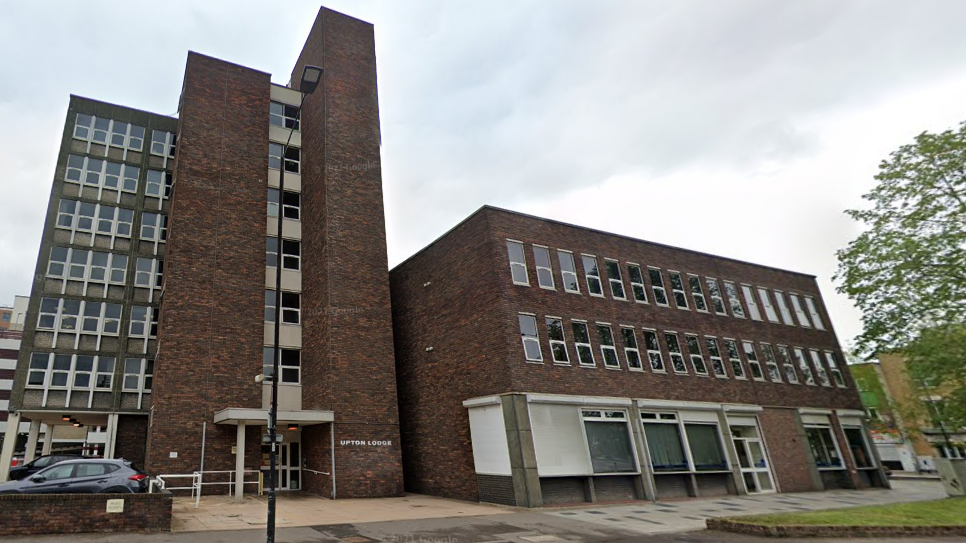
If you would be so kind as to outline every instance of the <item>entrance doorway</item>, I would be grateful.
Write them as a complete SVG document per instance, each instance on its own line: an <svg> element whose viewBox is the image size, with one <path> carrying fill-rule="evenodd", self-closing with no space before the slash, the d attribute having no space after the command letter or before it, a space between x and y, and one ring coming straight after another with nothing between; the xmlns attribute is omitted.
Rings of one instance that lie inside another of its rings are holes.
<svg viewBox="0 0 966 543"><path fill-rule="evenodd" d="M758 430L757 426L745 425L730 425L732 438L737 455L740 469L748 493L768 493L775 492L772 476Z"/></svg>
<svg viewBox="0 0 966 543"><path fill-rule="evenodd" d="M276 482L278 490L299 490L301 486L301 454L299 442L278 444L278 464L276 468ZM269 483L270 459L271 445L262 445L262 467L264 484L267 488Z"/></svg>

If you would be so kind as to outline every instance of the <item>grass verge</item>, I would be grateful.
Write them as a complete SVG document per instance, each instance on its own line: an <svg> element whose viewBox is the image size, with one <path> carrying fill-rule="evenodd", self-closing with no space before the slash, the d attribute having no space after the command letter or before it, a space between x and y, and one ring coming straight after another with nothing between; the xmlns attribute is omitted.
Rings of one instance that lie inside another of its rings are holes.
<svg viewBox="0 0 966 543"><path fill-rule="evenodd" d="M966 498L949 498L940 500L892 504L877 506L868 506L822 511L746 516L728 519L735 522L771 526L962 526L966 526Z"/></svg>

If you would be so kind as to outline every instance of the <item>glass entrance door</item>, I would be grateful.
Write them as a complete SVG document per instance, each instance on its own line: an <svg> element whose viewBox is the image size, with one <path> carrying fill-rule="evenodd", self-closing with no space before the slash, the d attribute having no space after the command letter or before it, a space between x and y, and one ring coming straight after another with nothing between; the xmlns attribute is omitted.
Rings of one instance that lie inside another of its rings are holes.
<svg viewBox="0 0 966 543"><path fill-rule="evenodd" d="M739 463L740 471L744 480L748 493L766 493L775 491L772 476L760 437L756 426L732 425L730 428Z"/></svg>
<svg viewBox="0 0 966 543"><path fill-rule="evenodd" d="M278 464L276 470L276 482L278 490L300 490L300 466L301 462L300 443L294 442L292 443L284 443L278 444ZM264 483L267 487L269 478L268 457L270 453L270 445L265 445L263 449L264 464L263 468L264 474Z"/></svg>

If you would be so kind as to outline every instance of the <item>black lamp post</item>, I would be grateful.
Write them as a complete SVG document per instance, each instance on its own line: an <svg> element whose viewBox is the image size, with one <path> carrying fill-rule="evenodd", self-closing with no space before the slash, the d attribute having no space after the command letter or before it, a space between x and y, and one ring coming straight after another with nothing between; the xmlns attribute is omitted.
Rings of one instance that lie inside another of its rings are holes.
<svg viewBox="0 0 966 543"><path fill-rule="evenodd" d="M282 261L282 253L284 182L286 167L286 155L296 126L292 126L286 143L282 149L280 160L280 173L276 239L277 243L275 294L274 339L272 381L272 395L268 420L271 445L269 487L267 522L267 543L275 543L276 498L277 434L278 388L280 357L281 291ZM322 75L322 67L306 65L303 69L300 86L300 102L294 119L299 122L301 110L306 95L313 93L319 85Z"/></svg>

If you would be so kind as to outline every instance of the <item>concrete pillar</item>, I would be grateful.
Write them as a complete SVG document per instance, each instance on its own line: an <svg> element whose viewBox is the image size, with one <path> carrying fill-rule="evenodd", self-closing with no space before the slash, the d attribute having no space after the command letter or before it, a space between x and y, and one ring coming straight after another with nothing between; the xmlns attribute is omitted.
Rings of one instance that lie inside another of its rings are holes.
<svg viewBox="0 0 966 543"><path fill-rule="evenodd" d="M26 463L34 459L36 455L36 450L41 424L41 422L37 420L32 420L30 425L24 460Z"/></svg>
<svg viewBox="0 0 966 543"><path fill-rule="evenodd" d="M235 485L234 493L235 495L235 501L239 503L244 501L244 496L245 444L245 431L246 427L244 423L238 423L237 428L236 440Z"/></svg>
<svg viewBox="0 0 966 543"><path fill-rule="evenodd" d="M47 432L45 433L45 437L44 444L42 450L42 455L48 455L51 453L54 436L55 426L51 424L47 424Z"/></svg>
<svg viewBox="0 0 966 543"><path fill-rule="evenodd" d="M0 482L6 482L8 479L10 466L12 461L15 450L21 417L19 413L10 412L8 416L7 425L7 430L4 439L2 449L0 452Z"/></svg>
<svg viewBox="0 0 966 543"><path fill-rule="evenodd" d="M511 472L514 490L515 502L518 507L539 507L543 505L542 494L538 472L534 445L526 395L518 394L502 396L502 405L510 459Z"/></svg>
<svg viewBox="0 0 966 543"><path fill-rule="evenodd" d="M633 438L637 449L638 459L642 474L637 484L641 485L638 491L643 498L647 500L656 501L657 497L650 457L647 447L640 415L640 409L635 405L630 410L630 426Z"/></svg>
<svg viewBox="0 0 966 543"><path fill-rule="evenodd" d="M115 454L117 427L118 416L115 412L108 415L108 419L106 431L106 435L105 448L103 452L103 457L106 459L113 459Z"/></svg>

